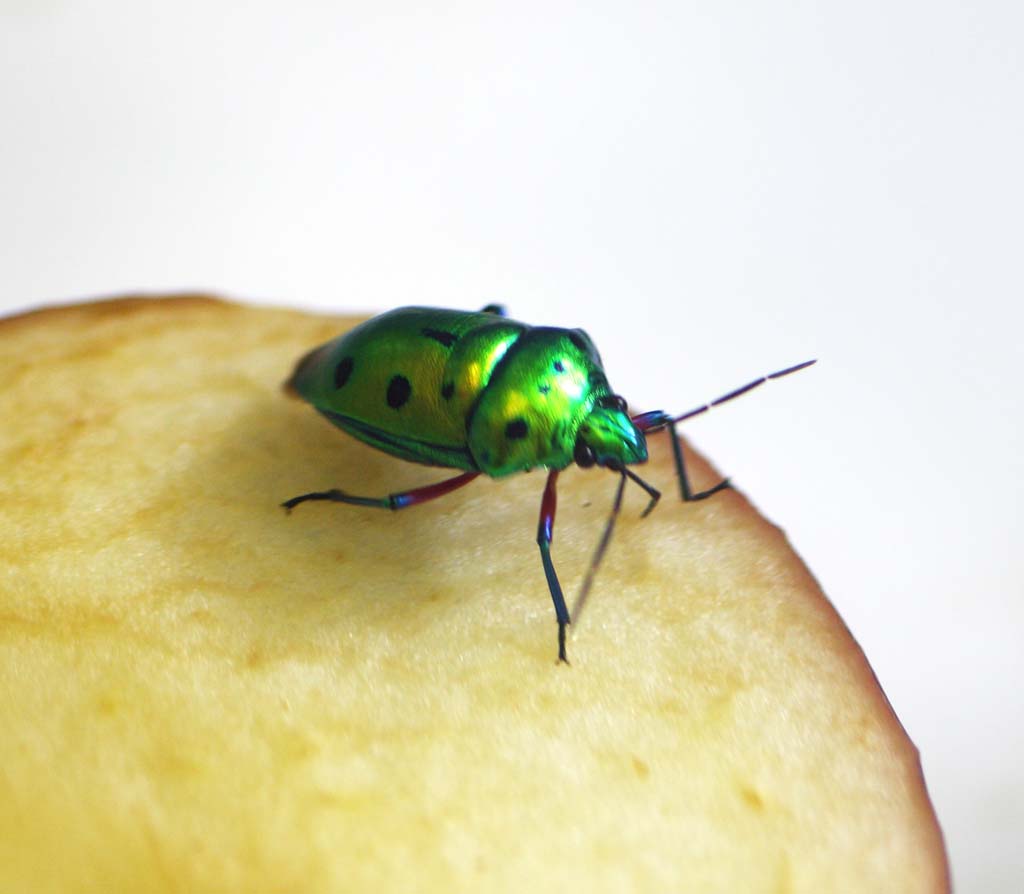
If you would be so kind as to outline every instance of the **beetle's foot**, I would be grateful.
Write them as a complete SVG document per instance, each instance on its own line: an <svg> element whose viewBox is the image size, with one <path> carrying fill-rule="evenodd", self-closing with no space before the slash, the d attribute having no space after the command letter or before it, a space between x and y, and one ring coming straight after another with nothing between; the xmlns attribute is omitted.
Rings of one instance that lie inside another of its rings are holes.
<svg viewBox="0 0 1024 894"><path fill-rule="evenodd" d="M559 650L558 659L559 663L563 663L567 666L571 666L568 660L566 650L566 632L567 622L559 622L559 629L558 638Z"/></svg>
<svg viewBox="0 0 1024 894"><path fill-rule="evenodd" d="M303 502L313 500L325 500L346 502L349 496L337 489L323 492L314 492L301 495L292 498L280 504L289 514L294 507Z"/></svg>
<svg viewBox="0 0 1024 894"><path fill-rule="evenodd" d="M691 494L687 501L695 501L705 499L723 490L733 488L730 479L724 479L715 486L707 490L695 494Z"/></svg>

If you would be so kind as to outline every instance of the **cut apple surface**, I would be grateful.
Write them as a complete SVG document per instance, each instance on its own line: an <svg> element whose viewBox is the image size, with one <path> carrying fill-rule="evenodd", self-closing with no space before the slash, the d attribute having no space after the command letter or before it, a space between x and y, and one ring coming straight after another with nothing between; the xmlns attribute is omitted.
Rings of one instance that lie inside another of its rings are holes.
<svg viewBox="0 0 1024 894"><path fill-rule="evenodd" d="M280 387L298 356L356 321L182 296L164 300L126 299L51 309L0 322L0 891L42 891L941 892L950 888L944 848L917 757L856 643L784 537L735 490L694 505L678 502L667 436L653 436L645 477L667 495L643 521L645 495L632 487L581 624L570 636L568 667L556 662L556 626L535 541L543 474L479 481L441 500L400 512L312 502L285 514L279 503L296 494L333 487L376 496L444 479L450 472L400 462L349 439ZM606 471L569 469L561 476L553 555L567 594L575 593L605 522L617 479ZM706 487L718 478L697 455L687 454L694 484Z"/></svg>

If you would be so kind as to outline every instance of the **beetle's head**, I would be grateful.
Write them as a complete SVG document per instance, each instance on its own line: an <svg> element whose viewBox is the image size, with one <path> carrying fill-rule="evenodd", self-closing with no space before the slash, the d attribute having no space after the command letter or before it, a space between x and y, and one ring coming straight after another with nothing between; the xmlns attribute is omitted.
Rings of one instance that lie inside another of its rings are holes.
<svg viewBox="0 0 1024 894"><path fill-rule="evenodd" d="M644 435L632 422L628 413L625 400L619 395L606 395L599 398L578 430L574 453L574 462L584 469L596 465L619 469L630 464L645 462L648 454Z"/></svg>

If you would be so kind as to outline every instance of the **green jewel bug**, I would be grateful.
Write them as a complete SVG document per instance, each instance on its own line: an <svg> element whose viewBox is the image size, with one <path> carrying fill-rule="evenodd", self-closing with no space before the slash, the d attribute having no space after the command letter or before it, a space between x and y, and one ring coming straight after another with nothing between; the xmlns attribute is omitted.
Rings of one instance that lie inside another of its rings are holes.
<svg viewBox="0 0 1024 894"><path fill-rule="evenodd" d="M482 474L498 478L539 467L549 471L541 503L537 540L558 626L558 659L566 664L566 627L581 613L598 566L611 537L627 478L644 488L650 499L643 515L650 513L661 494L628 467L647 461L646 434L664 430L670 433L681 499L688 502L705 499L730 486L727 478L706 491L692 491L674 426L765 383L810 366L814 359L764 376L691 411L674 416L659 410L630 416L625 399L611 391L596 347L584 330L532 326L506 318L503 307L491 304L478 312L416 307L399 308L371 319L300 358L285 388L301 397L347 434L400 459L427 465L462 470L459 475L437 483L383 497L355 496L337 489L301 494L281 504L289 511L302 502L319 500L395 510L407 508L448 494ZM556 506L556 484L559 473L573 463L583 468L600 466L620 474L614 505L570 616L550 554Z"/></svg>

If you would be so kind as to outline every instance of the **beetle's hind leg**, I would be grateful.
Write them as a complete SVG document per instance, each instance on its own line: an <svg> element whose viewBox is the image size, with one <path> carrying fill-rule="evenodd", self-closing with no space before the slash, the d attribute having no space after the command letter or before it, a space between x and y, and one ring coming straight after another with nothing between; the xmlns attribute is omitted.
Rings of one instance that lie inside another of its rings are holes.
<svg viewBox="0 0 1024 894"><path fill-rule="evenodd" d="M420 504L443 496L467 484L481 474L477 472L467 472L450 479L408 491L394 493L382 498L364 497L351 495L337 489L320 492L313 492L293 497L280 505L290 512L295 506L307 501L329 501L369 507L397 510Z"/></svg>
<svg viewBox="0 0 1024 894"><path fill-rule="evenodd" d="M558 660L568 664L566 649L566 629L570 622L570 617L550 553L557 500L556 485L558 470L550 470L542 499L538 528L537 542L540 549L543 567L554 605L558 627Z"/></svg>

